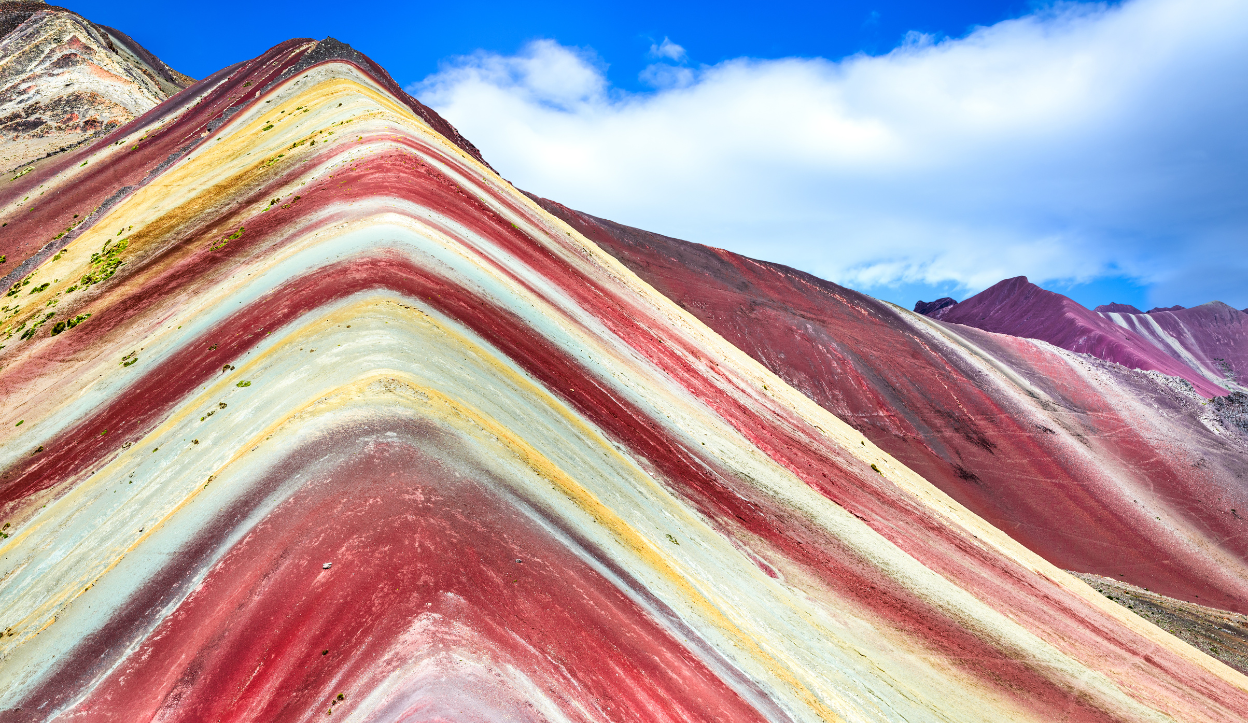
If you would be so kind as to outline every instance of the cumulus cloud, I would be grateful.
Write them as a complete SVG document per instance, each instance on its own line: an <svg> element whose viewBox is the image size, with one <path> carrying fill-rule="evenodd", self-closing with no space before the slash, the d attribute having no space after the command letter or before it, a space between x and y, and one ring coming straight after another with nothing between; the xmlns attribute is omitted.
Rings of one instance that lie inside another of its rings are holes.
<svg viewBox="0 0 1248 723"><path fill-rule="evenodd" d="M650 57L658 59L666 59L678 62L684 61L687 55L685 49L681 46L672 42L669 38L665 37L661 43L656 44L652 44L649 51Z"/></svg>
<svg viewBox="0 0 1248 723"><path fill-rule="evenodd" d="M1248 6L1236 0L1135 0L1114 6L1062 4L944 41L913 32L888 55L825 59L732 60L698 68L652 64L651 93L627 93L609 85L602 61L591 52L543 39L510 56L483 53L455 59L410 89L454 123L504 175L522 188L616 221L796 266L844 284L881 293L901 285L952 286L965 295L1007 276L1026 274L1037 282L1079 282L1112 275L1136 279L1166 303L1198 304L1216 295L1238 307L1248 306L1248 38ZM683 49L666 39L651 50L656 57L683 59Z"/></svg>
<svg viewBox="0 0 1248 723"><path fill-rule="evenodd" d="M668 89L688 87L694 83L696 79L694 71L690 68L661 63L655 63L644 68L639 75L640 80L650 86L659 89Z"/></svg>

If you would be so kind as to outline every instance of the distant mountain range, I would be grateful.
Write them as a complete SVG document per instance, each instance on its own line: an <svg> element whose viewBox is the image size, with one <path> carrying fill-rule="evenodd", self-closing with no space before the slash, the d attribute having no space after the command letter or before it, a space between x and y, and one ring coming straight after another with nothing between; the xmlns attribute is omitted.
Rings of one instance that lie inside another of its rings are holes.
<svg viewBox="0 0 1248 723"><path fill-rule="evenodd" d="M1232 391L1248 391L1248 314L1216 301L1189 309L1179 306L1152 309L1147 314L1130 305L1108 304L1089 310L1065 296L1040 288L1021 276L1003 281L960 303L948 298L916 304L915 311L938 320L1026 338L1039 339L1071 351L1084 353L1134 369L1151 370L1186 379L1205 397L1222 396Z"/></svg>

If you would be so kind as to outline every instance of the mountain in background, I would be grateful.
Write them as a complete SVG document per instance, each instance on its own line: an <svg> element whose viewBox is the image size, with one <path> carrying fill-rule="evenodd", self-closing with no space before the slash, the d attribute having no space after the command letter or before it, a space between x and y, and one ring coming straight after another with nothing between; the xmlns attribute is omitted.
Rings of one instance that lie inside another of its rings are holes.
<svg viewBox="0 0 1248 723"><path fill-rule="evenodd" d="M1129 305L1109 304L1090 311L1068 297L1040 288L1021 276L1003 281L959 303L946 299L935 302L918 302L914 310L938 320L1026 338L1041 339L1062 348L1118 363L1133 369L1150 370L1185 379L1205 397L1223 396L1232 391L1248 391L1243 380L1248 380L1248 314L1216 301L1189 309L1181 307L1159 308L1144 313Z"/></svg>
<svg viewBox="0 0 1248 723"><path fill-rule="evenodd" d="M166 65L124 33L102 25L96 25L72 11L35 0L0 1L0 168L20 171L20 165L76 145L124 125L194 82Z"/></svg>
<svg viewBox="0 0 1248 723"><path fill-rule="evenodd" d="M0 187L0 254L7 292L0 307L0 720L286 720L814 721L1233 720L1248 718L1247 649L1248 545L1244 530L1248 406L1216 384L1132 368L1042 341L916 315L792 269L614 224L520 192L497 175L473 145L364 56L335 40L294 39L186 87L110 133L26 165ZM1057 333L1075 322L1113 348L1198 374L1108 318L1056 302L1021 283L983 307Z"/></svg>

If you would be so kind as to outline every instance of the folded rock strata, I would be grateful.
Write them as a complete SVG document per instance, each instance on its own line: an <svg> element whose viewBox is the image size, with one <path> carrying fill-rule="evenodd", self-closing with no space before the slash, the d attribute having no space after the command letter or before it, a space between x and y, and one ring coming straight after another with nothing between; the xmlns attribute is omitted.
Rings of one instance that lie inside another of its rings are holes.
<svg viewBox="0 0 1248 723"><path fill-rule="evenodd" d="M323 720L327 714L361 720L1139 720L1222 721L1248 717L1248 678L1117 605L1005 534L690 314L578 231L502 180L448 124L402 91L380 68L340 43L294 40L198 82L100 142L50 158L0 190L8 285L0 345L0 715L17 720ZM910 319L910 348L960 343ZM1017 339L1001 350L1058 363Z"/></svg>

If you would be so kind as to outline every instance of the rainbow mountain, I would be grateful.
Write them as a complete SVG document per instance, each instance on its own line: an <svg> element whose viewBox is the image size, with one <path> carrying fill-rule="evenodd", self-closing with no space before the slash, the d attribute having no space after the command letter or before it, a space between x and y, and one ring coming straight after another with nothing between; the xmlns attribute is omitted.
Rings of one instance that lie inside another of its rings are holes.
<svg viewBox="0 0 1248 723"><path fill-rule="evenodd" d="M1185 390L1039 342L934 321L783 269L720 253L701 267L680 256L718 253L698 246L638 246L636 233L526 195L501 178L454 128L406 93L376 64L339 41L292 40L189 86L109 135L14 170L0 190L0 252L6 287L0 336L0 720L745 721L1233 720L1248 717L1248 678L1062 569L1113 576L1234 615L1248 591L1239 514L1217 516L1242 498L1243 447ZM1151 474L1166 434L1208 454L1205 476ZM1153 543L1127 555L1102 554L1101 541L1134 531L1119 547ZM1061 525L1095 536L1082 558ZM1165 398L1170 414L1136 417Z"/></svg>

